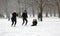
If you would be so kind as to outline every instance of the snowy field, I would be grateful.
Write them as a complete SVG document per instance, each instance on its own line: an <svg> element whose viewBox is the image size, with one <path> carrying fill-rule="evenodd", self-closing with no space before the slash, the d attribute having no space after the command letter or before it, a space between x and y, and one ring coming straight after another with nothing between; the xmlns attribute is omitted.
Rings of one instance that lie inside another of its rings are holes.
<svg viewBox="0 0 60 36"><path fill-rule="evenodd" d="M47 17L49 18L43 17L43 21L42 22L40 21L39 20L37 26L31 26L32 24L33 17L30 18L28 18L28 22L27 26L23 25L22 27L22 18L18 18L17 21L16 27L11 27L11 20L9 21L6 19L0 18L0 36L60 36L60 18L54 17ZM37 19L37 18L36 17L36 19Z"/></svg>

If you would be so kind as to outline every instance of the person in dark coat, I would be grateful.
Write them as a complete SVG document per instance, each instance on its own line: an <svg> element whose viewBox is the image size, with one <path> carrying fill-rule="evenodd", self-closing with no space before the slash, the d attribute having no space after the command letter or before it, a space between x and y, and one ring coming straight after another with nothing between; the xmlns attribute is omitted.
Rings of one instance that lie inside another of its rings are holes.
<svg viewBox="0 0 60 36"><path fill-rule="evenodd" d="M16 17L19 15L15 12L13 12L12 15L11 22L12 20L12 25L11 25L12 27L14 23L14 28L17 22L17 21Z"/></svg>
<svg viewBox="0 0 60 36"><path fill-rule="evenodd" d="M33 19L33 23L32 21L33 24L30 26L37 26L37 19Z"/></svg>
<svg viewBox="0 0 60 36"><path fill-rule="evenodd" d="M27 11L25 9L24 12L22 14L23 21L22 26L25 22L26 20L26 24L25 24L26 26L28 21L27 18L28 18Z"/></svg>

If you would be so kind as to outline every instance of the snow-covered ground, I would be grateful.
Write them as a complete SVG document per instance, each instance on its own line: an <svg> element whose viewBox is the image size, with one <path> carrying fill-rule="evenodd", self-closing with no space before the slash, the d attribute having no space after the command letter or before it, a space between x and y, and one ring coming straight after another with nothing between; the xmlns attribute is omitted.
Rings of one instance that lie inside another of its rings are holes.
<svg viewBox="0 0 60 36"><path fill-rule="evenodd" d="M31 26L32 24L33 17L30 18L28 18L28 22L27 26L23 25L22 27L22 18L18 18L17 21L16 27L11 27L11 21L9 21L6 19L0 18L0 36L60 36L60 18L54 17L47 17L49 18L43 17L43 21L42 22L40 21L39 20L37 26ZM37 18L36 17L36 19L37 19Z"/></svg>

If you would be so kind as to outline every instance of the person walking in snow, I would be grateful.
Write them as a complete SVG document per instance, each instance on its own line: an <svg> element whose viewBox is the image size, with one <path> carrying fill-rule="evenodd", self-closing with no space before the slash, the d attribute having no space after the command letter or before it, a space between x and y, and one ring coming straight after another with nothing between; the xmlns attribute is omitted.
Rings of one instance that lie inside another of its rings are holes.
<svg viewBox="0 0 60 36"><path fill-rule="evenodd" d="M28 18L27 11L25 9L24 12L22 14L23 24L22 22L22 26L25 22L26 20L26 24L25 24L26 26L28 21L27 18Z"/></svg>
<svg viewBox="0 0 60 36"><path fill-rule="evenodd" d="M12 14L11 21L12 21L12 25L11 26L15 25L14 26L14 28L17 22L17 19L16 18L18 15L15 10Z"/></svg>

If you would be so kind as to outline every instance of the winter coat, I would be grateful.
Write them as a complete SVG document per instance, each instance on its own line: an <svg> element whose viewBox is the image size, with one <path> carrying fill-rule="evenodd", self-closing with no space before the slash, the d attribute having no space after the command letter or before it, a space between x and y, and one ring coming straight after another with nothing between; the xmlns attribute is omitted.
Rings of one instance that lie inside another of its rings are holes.
<svg viewBox="0 0 60 36"><path fill-rule="evenodd" d="M33 25L37 25L37 20L35 19L33 19L33 23L32 21Z"/></svg>
<svg viewBox="0 0 60 36"><path fill-rule="evenodd" d="M22 17L24 18L28 18L27 13L25 12L23 12Z"/></svg>
<svg viewBox="0 0 60 36"><path fill-rule="evenodd" d="M19 15L15 12L13 13L12 14L11 20L13 21L16 21L16 17Z"/></svg>

